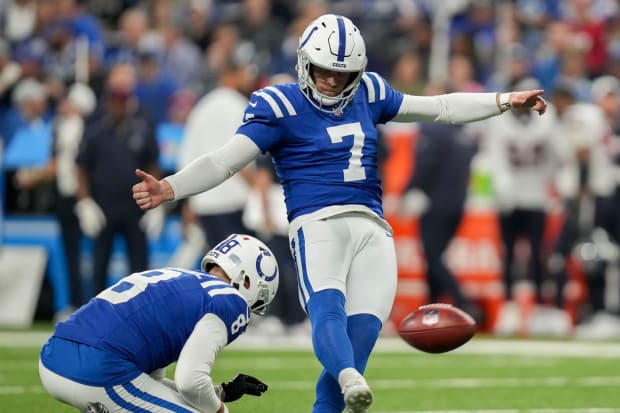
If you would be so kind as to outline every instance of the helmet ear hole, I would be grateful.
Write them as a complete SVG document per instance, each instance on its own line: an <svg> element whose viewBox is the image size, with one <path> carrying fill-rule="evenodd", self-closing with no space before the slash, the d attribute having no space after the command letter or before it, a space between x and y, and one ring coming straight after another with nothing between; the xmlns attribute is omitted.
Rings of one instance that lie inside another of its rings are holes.
<svg viewBox="0 0 620 413"><path fill-rule="evenodd" d="M244 288L249 289L251 285L251 281L249 276L247 275L245 275L244 280Z"/></svg>

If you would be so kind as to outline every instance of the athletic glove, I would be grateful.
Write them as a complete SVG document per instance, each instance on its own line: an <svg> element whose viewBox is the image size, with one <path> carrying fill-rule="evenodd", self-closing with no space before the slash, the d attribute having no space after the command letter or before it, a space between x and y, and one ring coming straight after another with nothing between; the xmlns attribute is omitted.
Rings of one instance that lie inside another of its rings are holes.
<svg viewBox="0 0 620 413"><path fill-rule="evenodd" d="M139 223L140 227L146 234L149 239L158 239L162 232L164 225L166 216L166 212L163 206L161 205L153 209L148 210L144 214L140 219Z"/></svg>
<svg viewBox="0 0 620 413"><path fill-rule="evenodd" d="M78 218L80 227L84 234L92 238L97 236L106 224L106 219L104 213L96 202L91 198L84 198L77 202L75 206L75 212Z"/></svg>
<svg viewBox="0 0 620 413"><path fill-rule="evenodd" d="M267 385L256 378L245 374L239 374L230 381L221 384L222 392L221 398L223 402L229 402L237 400L245 394L256 396L260 396L268 389Z"/></svg>

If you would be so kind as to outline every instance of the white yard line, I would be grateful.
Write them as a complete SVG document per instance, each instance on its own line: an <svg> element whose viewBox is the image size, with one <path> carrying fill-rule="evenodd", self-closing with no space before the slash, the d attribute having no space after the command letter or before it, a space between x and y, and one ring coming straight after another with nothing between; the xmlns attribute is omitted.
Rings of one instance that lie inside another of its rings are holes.
<svg viewBox="0 0 620 413"><path fill-rule="evenodd" d="M417 410L376 412L379 413L620 413L620 408L607 407L589 408L584 408L557 409L545 408L521 409L499 409L477 410Z"/></svg>

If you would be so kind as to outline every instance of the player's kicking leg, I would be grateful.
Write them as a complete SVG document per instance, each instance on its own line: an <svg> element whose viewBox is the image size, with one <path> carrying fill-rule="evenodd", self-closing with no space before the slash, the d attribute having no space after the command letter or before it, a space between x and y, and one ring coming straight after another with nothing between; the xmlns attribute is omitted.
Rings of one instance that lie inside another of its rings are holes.
<svg viewBox="0 0 620 413"><path fill-rule="evenodd" d="M347 319L344 309L344 295L339 291L330 289L314 293L307 304L308 313L313 325L313 344L316 356L325 368L318 379L316 391L316 400L312 413L339 413L346 406L348 413L365 413L372 401L372 394L365 380L356 367L356 359L354 349L347 332ZM364 366L368 356L364 356Z"/></svg>

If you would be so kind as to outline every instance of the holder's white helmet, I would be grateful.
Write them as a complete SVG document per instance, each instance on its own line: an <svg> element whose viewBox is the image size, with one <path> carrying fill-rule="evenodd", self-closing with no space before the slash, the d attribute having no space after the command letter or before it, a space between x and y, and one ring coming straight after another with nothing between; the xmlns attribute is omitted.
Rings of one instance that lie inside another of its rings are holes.
<svg viewBox="0 0 620 413"><path fill-rule="evenodd" d="M330 113L340 113L345 106L350 102L359 86L362 76L367 64L365 43L358 28L347 17L331 14L326 14L313 21L304 31L299 40L299 45L297 51L297 68L299 86L310 103L320 110ZM329 70L341 72L347 72L352 74L350 81L338 96L333 97L322 94L317 90L312 74L312 65Z"/></svg>
<svg viewBox="0 0 620 413"><path fill-rule="evenodd" d="M254 237L243 234L233 234L206 253L201 262L202 270L208 272L215 264L223 269L231 280L231 285L238 289L248 303L253 313L263 315L276 294L279 283L279 270L277 261L274 255L264 243Z"/></svg>

